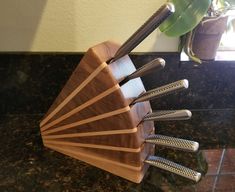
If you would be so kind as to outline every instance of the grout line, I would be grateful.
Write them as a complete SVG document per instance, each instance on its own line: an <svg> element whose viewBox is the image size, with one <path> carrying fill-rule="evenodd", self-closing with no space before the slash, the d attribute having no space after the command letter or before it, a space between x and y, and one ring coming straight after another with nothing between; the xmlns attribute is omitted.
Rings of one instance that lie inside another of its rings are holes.
<svg viewBox="0 0 235 192"><path fill-rule="evenodd" d="M235 172L228 172L224 173L220 173L219 176L224 175L235 175ZM218 176L218 174L217 173L213 174L215 173L209 173L211 174L206 174L206 176Z"/></svg>
<svg viewBox="0 0 235 192"><path fill-rule="evenodd" d="M217 174L214 182L212 192L215 192L217 182L220 175L222 165L224 158L224 154L225 156L226 149L223 149L219 164L218 169L216 174Z"/></svg>
<svg viewBox="0 0 235 192"><path fill-rule="evenodd" d="M220 173L220 175L235 175L235 172L227 172L225 173Z"/></svg>

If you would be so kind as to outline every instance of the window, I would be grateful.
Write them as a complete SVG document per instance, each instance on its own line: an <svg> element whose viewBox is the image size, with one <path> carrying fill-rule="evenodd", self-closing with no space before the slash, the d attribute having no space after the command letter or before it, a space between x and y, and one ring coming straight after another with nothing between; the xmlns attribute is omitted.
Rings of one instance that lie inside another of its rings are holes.
<svg viewBox="0 0 235 192"><path fill-rule="evenodd" d="M235 10L232 10L228 12L229 17L228 22L228 27L226 31L223 35L221 41L219 49L221 51L235 51Z"/></svg>

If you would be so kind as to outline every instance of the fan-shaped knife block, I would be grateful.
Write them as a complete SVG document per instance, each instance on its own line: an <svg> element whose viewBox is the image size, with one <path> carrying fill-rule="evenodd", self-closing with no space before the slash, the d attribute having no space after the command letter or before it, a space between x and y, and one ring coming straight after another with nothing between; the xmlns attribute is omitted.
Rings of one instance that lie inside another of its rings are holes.
<svg viewBox="0 0 235 192"><path fill-rule="evenodd" d="M146 91L140 78L129 81L120 87L119 82L136 70L130 58L126 56L108 65L106 62L112 58L120 46L110 41L99 44L89 49L52 105L40 124L42 138L45 146L59 152L88 163L139 184L149 166L143 162L146 157L154 153L154 145L144 143L144 140L149 134L154 133L154 126L153 122L146 122L142 123L142 118L151 111L150 102L145 102L137 103L133 105L130 104L137 96Z"/></svg>

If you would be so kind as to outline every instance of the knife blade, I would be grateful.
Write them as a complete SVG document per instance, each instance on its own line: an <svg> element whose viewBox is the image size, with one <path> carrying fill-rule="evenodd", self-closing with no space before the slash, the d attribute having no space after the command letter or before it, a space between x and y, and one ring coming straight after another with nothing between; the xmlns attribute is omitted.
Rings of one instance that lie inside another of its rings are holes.
<svg viewBox="0 0 235 192"><path fill-rule="evenodd" d="M127 40L119 49L116 53L114 57L109 61L107 62L109 63L113 62L124 56L128 54L137 46L155 29L167 18L175 11L174 5L171 3L166 3L157 10L141 27L129 38Z"/></svg>
<svg viewBox="0 0 235 192"><path fill-rule="evenodd" d="M155 135L149 135L145 140L146 143L149 143L166 147L177 149L190 152L194 152L198 151L199 145L199 143L198 142L182 139L157 134Z"/></svg>
<svg viewBox="0 0 235 192"><path fill-rule="evenodd" d="M142 77L148 74L153 72L153 71L161 69L165 67L165 60L161 58L156 58L158 59L155 59L144 65L131 74L124 78L119 84L122 85L129 81L129 80L134 79L140 77Z"/></svg>
<svg viewBox="0 0 235 192"><path fill-rule="evenodd" d="M181 90L186 89L187 89L189 85L188 80L184 79L185 80L180 80L166 85L155 89L150 90L142 94L134 100L131 104L135 104L136 103L150 100L164 96Z"/></svg>
<svg viewBox="0 0 235 192"><path fill-rule="evenodd" d="M201 173L197 172L193 170L178 164L168 160L161 157L155 156L149 156L144 162L148 164L156 167L170 172L184 177L194 181L197 182L199 181L201 177Z"/></svg>
<svg viewBox="0 0 235 192"><path fill-rule="evenodd" d="M159 111L155 111L152 113L146 115L143 119L143 121L164 121L181 120L187 120L191 118L192 116L192 115L191 111L187 110L163 110Z"/></svg>

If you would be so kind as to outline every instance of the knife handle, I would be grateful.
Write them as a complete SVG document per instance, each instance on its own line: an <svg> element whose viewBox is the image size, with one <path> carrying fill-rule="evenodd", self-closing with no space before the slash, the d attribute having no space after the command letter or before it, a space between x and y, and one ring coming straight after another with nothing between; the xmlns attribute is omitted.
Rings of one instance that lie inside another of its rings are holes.
<svg viewBox="0 0 235 192"><path fill-rule="evenodd" d="M127 76L124 80L123 80L118 84L122 85L128 81L132 79L139 78L137 77L142 77L158 69L161 69L165 67L165 60L161 58L156 58L158 59L155 59L144 65L131 74Z"/></svg>
<svg viewBox="0 0 235 192"><path fill-rule="evenodd" d="M184 177L192 180L196 182L198 182L199 181L201 177L201 173L195 171L183 166L168 160L160 157L154 156L149 156L144 162L148 164L159 168L170 172Z"/></svg>
<svg viewBox="0 0 235 192"><path fill-rule="evenodd" d="M146 101L161 97L172 93L178 91L185 89L187 89L189 85L188 80L184 79L184 80L177 81L173 83L167 85L154 89L153 89L142 94L131 103L134 104L140 102Z"/></svg>
<svg viewBox="0 0 235 192"><path fill-rule="evenodd" d="M167 3L162 6L135 32L119 49L116 53L112 60L109 62L113 62L127 54L128 54L138 45L155 29L167 18L175 11L174 6L172 3Z"/></svg>
<svg viewBox="0 0 235 192"><path fill-rule="evenodd" d="M156 111L152 113L146 115L143 119L143 121L164 121L181 120L186 120L190 119L192 115L191 111L187 110L163 110L161 111Z"/></svg>
<svg viewBox="0 0 235 192"><path fill-rule="evenodd" d="M157 145L173 148L185 151L194 152L196 152L197 151L199 147L199 143L198 142L182 139L157 134L158 135L152 135L148 136L145 140L146 143L156 144Z"/></svg>

